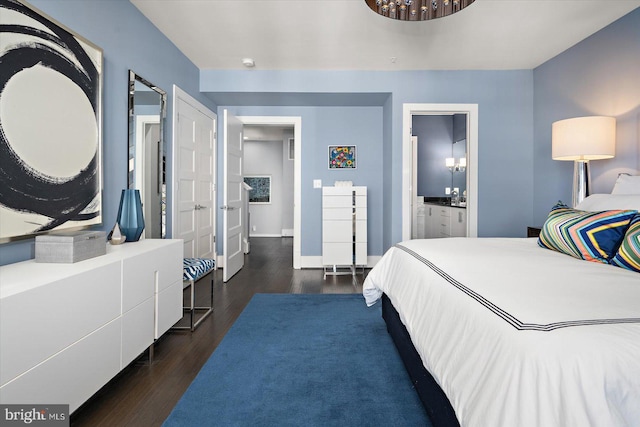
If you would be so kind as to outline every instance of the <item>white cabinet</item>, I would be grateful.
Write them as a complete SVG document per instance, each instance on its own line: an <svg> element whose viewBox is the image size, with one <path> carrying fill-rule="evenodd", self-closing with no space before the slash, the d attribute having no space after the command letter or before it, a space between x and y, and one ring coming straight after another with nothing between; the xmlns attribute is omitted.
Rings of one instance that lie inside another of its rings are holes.
<svg viewBox="0 0 640 427"><path fill-rule="evenodd" d="M450 218L451 212L449 206L437 206L436 209L437 214L436 215L437 218L433 218L437 227L434 229L435 237L439 237L443 238L446 237L450 237Z"/></svg>
<svg viewBox="0 0 640 427"><path fill-rule="evenodd" d="M435 218L437 218L438 214L436 210L437 206L432 204L424 204L424 211L425 215L424 222L424 238L432 238L436 237L434 230L436 227Z"/></svg>
<svg viewBox="0 0 640 427"><path fill-rule="evenodd" d="M32 260L0 267L0 403L51 403L70 404L70 412L76 409L140 354L182 316L182 240L145 239L139 242L107 247L108 254L73 264L59 264L37 263Z"/></svg>
<svg viewBox="0 0 640 427"><path fill-rule="evenodd" d="M327 266L367 266L367 188L363 186L353 186L351 187L323 187L322 210L322 265Z"/></svg>
<svg viewBox="0 0 640 427"><path fill-rule="evenodd" d="M450 220L450 237L467 237L467 213L465 208L451 207L450 209L451 213Z"/></svg>
<svg viewBox="0 0 640 427"><path fill-rule="evenodd" d="M424 202L420 201L415 203L416 209L415 220L412 231L412 238L417 239L421 239L425 238L425 207Z"/></svg>
<svg viewBox="0 0 640 427"><path fill-rule="evenodd" d="M465 237L467 224L466 213L466 209L457 207L446 206L435 204L425 204L425 238Z"/></svg>

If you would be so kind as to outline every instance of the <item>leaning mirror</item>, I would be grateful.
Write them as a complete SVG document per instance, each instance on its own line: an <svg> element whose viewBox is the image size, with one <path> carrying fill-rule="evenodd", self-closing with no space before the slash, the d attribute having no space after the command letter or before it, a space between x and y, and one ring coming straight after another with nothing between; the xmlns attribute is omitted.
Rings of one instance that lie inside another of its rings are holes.
<svg viewBox="0 0 640 427"><path fill-rule="evenodd" d="M129 115L128 128L128 188L139 190L142 203L145 226L142 237L147 238L164 238L166 234L166 192L164 144L164 130L166 103L166 92L130 70L129 75L129 104L128 109Z"/></svg>

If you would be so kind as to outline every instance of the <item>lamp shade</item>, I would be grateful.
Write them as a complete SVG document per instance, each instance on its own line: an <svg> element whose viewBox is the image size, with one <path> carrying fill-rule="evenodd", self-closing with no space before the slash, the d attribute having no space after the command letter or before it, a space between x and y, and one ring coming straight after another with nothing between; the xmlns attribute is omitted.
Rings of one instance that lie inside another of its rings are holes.
<svg viewBox="0 0 640 427"><path fill-rule="evenodd" d="M552 159L557 160L592 160L613 158L615 154L616 124L616 119L612 117L597 116L572 118L552 123Z"/></svg>

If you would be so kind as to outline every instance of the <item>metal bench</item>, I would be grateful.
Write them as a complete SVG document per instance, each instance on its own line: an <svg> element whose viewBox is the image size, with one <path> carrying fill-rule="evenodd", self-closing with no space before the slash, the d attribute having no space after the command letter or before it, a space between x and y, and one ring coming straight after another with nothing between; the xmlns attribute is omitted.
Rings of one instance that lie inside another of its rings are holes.
<svg viewBox="0 0 640 427"><path fill-rule="evenodd" d="M190 326L174 326L173 329L190 329L192 332L213 310L213 300L214 274L211 275L211 287L210 291L211 295L209 306L195 306L195 283L216 269L215 262L213 259L199 258L183 258L183 290L190 287L190 302L188 306L183 307L183 311L189 313L190 317ZM196 322L195 315L196 311L204 311Z"/></svg>

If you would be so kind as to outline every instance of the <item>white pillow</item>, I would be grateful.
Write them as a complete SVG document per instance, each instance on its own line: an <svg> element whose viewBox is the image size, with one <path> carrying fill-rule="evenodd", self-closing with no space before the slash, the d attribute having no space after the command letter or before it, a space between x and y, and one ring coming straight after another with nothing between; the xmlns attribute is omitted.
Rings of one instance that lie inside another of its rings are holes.
<svg viewBox="0 0 640 427"><path fill-rule="evenodd" d="M617 179L611 194L640 194L640 175L635 176L620 174Z"/></svg>
<svg viewBox="0 0 640 427"><path fill-rule="evenodd" d="M578 210L591 211L620 210L624 210L631 209L640 211L640 194L594 194L587 197L574 208Z"/></svg>

